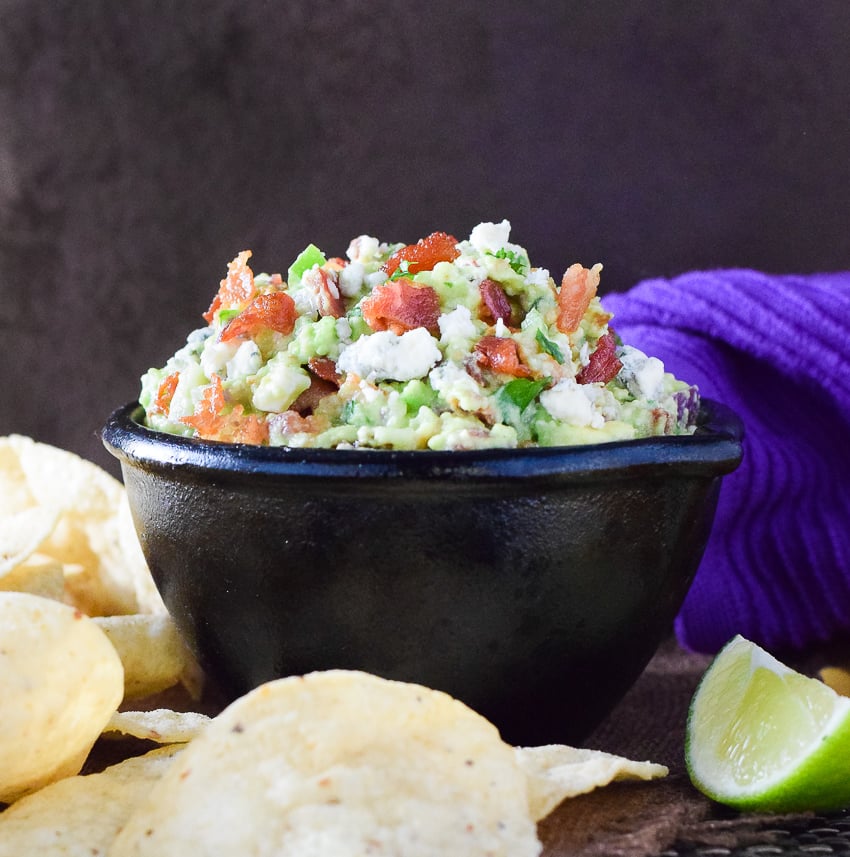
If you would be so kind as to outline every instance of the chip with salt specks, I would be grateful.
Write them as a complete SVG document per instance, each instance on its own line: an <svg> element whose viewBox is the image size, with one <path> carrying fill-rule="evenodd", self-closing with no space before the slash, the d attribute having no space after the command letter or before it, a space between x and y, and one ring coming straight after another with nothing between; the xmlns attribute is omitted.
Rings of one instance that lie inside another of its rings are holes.
<svg viewBox="0 0 850 857"><path fill-rule="evenodd" d="M90 857L107 854L111 843L134 809L153 785L164 773L183 746L176 745L154 750L143 756L131 758L95 774L68 777L22 799L0 815L0 857Z"/></svg>
<svg viewBox="0 0 850 857"><path fill-rule="evenodd" d="M22 473L26 483L26 491L19 487L19 501L32 503L41 510L55 510L60 517L38 549L64 563L74 564L89 572L100 588L90 587L88 603L75 604L89 615L136 612L139 608L137 575L144 573L147 579L147 569L140 569L133 554L128 555L119 514L124 495L123 485L100 467L68 451L19 435L11 435L3 439L3 457L16 456L17 462L7 461L13 479L18 483Z"/></svg>
<svg viewBox="0 0 850 857"><path fill-rule="evenodd" d="M187 746L161 780L156 783L113 844L110 857L251 854L255 857L323 855L403 854L407 857L432 857L436 854L474 857L536 857L541 849L528 811L526 777L494 726L463 704L438 691L355 672L331 671L269 682L233 703Z"/></svg>
<svg viewBox="0 0 850 857"><path fill-rule="evenodd" d="M73 608L53 600L19 592L0 592L0 724L0 802L10 802L55 780L78 773L90 749L121 701L123 694L123 669L115 649L95 623Z"/></svg>
<svg viewBox="0 0 850 857"><path fill-rule="evenodd" d="M50 537L56 526L59 512L54 508L31 507L3 515L0 519L0 579L24 562Z"/></svg>
<svg viewBox="0 0 850 857"><path fill-rule="evenodd" d="M617 780L630 779L648 780L666 776L669 772L665 766L649 762L632 761L626 758L596 750L576 748L564 745L547 745L538 747L515 748L518 762L527 775L529 783L529 809L536 822L546 817L565 799L589 792Z"/></svg>
<svg viewBox="0 0 850 857"><path fill-rule="evenodd" d="M0 517L8 515L38 505L28 486L26 475L20 463L18 454L15 447L9 437L0 437Z"/></svg>
<svg viewBox="0 0 850 857"><path fill-rule="evenodd" d="M181 712L168 709L154 709L147 711L125 711L117 712L111 717L104 730L105 736L129 736L164 744L186 743L196 738L211 720L208 716L195 712Z"/></svg>
<svg viewBox="0 0 850 857"><path fill-rule="evenodd" d="M52 558L36 552L10 570L4 575L0 576L0 591L12 591L23 592L59 601L64 601L65 593L65 568L63 564Z"/></svg>
<svg viewBox="0 0 850 857"><path fill-rule="evenodd" d="M120 656L124 669L125 699L137 698L152 695L175 685L186 672L194 674L196 668L194 660L169 614L133 614L97 618L93 619L105 633Z"/></svg>

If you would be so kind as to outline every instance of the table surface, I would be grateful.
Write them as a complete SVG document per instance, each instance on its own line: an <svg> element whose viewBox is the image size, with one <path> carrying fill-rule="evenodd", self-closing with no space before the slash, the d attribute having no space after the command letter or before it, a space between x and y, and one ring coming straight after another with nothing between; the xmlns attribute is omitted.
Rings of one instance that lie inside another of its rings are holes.
<svg viewBox="0 0 850 857"><path fill-rule="evenodd" d="M711 802L692 787L685 771L683 749L688 705L699 680L711 658L682 651L672 639L663 644L642 675L616 709L586 742L586 746L638 759L647 759L668 765L671 775L659 781L618 783L563 803L540 827L544 857L686 857L745 857L850 853L850 813L821 816L811 813L787 815L739 814Z"/></svg>
<svg viewBox="0 0 850 857"><path fill-rule="evenodd" d="M683 750L687 712L692 695L711 658L683 651L671 637L661 647L630 691L584 745L638 760L649 760L667 765L671 772L667 778L648 782L619 782L565 802L538 826L543 848L541 857L768 857L772 855L804 857L820 854L850 853L850 811L822 817L813 813L778 815L739 814L711 802L692 786L685 771ZM99 741L84 771L91 772L142 750L131 742ZM214 715L220 704L213 698L200 707ZM813 661L793 665L814 673ZM168 692L156 704L172 705Z"/></svg>

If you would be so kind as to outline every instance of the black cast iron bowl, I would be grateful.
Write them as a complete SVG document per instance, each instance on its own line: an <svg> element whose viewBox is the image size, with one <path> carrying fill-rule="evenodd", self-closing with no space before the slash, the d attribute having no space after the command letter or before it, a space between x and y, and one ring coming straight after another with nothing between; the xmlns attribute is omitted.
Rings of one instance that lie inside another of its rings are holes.
<svg viewBox="0 0 850 857"><path fill-rule="evenodd" d="M140 424L143 413L136 402L116 410L101 433L106 446L119 460L141 544L162 597L199 659L225 693L234 698L268 679L330 668L357 669L446 690L492 720L512 744L578 743L599 723L632 684L669 630L701 559L713 519L722 475L734 470L741 458L741 425L731 410L704 400L697 434L589 446L454 452L284 449L199 441L151 431Z"/></svg>

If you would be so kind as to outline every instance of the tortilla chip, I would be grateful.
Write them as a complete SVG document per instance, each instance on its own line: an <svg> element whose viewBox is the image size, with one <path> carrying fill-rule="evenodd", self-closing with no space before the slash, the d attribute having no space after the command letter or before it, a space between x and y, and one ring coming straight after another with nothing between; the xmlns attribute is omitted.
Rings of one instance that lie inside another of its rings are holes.
<svg viewBox="0 0 850 857"><path fill-rule="evenodd" d="M586 793L617 780L630 779L649 780L666 776L669 771L665 766L647 762L637 762L596 750L580 749L562 745L547 745L538 747L515 748L517 761L528 776L529 790L529 808L533 819L540 822L565 799Z"/></svg>
<svg viewBox="0 0 850 857"><path fill-rule="evenodd" d="M17 566L25 561L43 545L50 536L57 524L58 512L54 509L45 509L41 507L29 507L0 517L0 579Z"/></svg>
<svg viewBox="0 0 850 857"><path fill-rule="evenodd" d="M24 593L0 591L0 686L3 692L0 698L0 802L10 802L53 781L78 773L88 753L121 700L123 693L123 671L117 653L103 632L79 611L58 602Z"/></svg>
<svg viewBox="0 0 850 857"><path fill-rule="evenodd" d="M103 630L118 652L124 668L125 699L138 698L151 695L176 685L186 669L193 669L193 658L169 614L135 614L106 617L97 617L93 620Z"/></svg>
<svg viewBox="0 0 850 857"><path fill-rule="evenodd" d="M90 605L77 605L90 615L137 612L138 606L133 568L125 555L120 533L118 515L124 492L123 485L100 467L70 452L18 435L12 435L5 439L5 448L17 454L20 469L25 476L29 493L40 508L59 510L59 521L47 540L40 546L41 551L64 563L77 564L92 572L101 583L102 593Z"/></svg>
<svg viewBox="0 0 850 857"><path fill-rule="evenodd" d="M134 809L182 749L181 744L155 750L143 756L128 759L97 774L68 777L22 799L0 815L0 857L90 857L107 854L111 843Z"/></svg>
<svg viewBox="0 0 850 857"><path fill-rule="evenodd" d="M153 788L114 842L110 857L176 857L194 853L251 854L257 857L304 854L332 855L403 854L407 857L462 854L466 857L537 857L540 847L527 807L526 777L493 725L445 693L356 672L332 671L270 682L236 701L208 725Z"/></svg>
<svg viewBox="0 0 850 857"><path fill-rule="evenodd" d="M114 713L104 730L104 735L130 736L163 744L186 743L196 738L211 720L208 716L194 712L179 712L168 709L156 709L148 711L123 711Z"/></svg>
<svg viewBox="0 0 850 857"><path fill-rule="evenodd" d="M65 592L64 583L64 570L63 565L54 559L40 554L34 553L21 563L13 568L0 578L0 591L12 591L23 592L59 601L64 601Z"/></svg>
<svg viewBox="0 0 850 857"><path fill-rule="evenodd" d="M29 489L25 473L20 463L17 452L12 443L8 437L0 437L0 517L4 517L19 511L38 505Z"/></svg>

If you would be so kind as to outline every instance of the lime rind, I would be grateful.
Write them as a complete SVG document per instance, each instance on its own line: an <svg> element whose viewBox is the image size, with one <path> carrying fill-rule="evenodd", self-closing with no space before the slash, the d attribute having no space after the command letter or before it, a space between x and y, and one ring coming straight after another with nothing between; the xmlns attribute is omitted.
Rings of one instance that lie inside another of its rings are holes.
<svg viewBox="0 0 850 857"><path fill-rule="evenodd" d="M703 677L692 702L688 720L685 754L687 769L694 785L713 800L743 810L783 812L808 810L831 811L850 805L850 699L840 696L820 682L795 672L749 641L737 636L719 653Z"/></svg>

